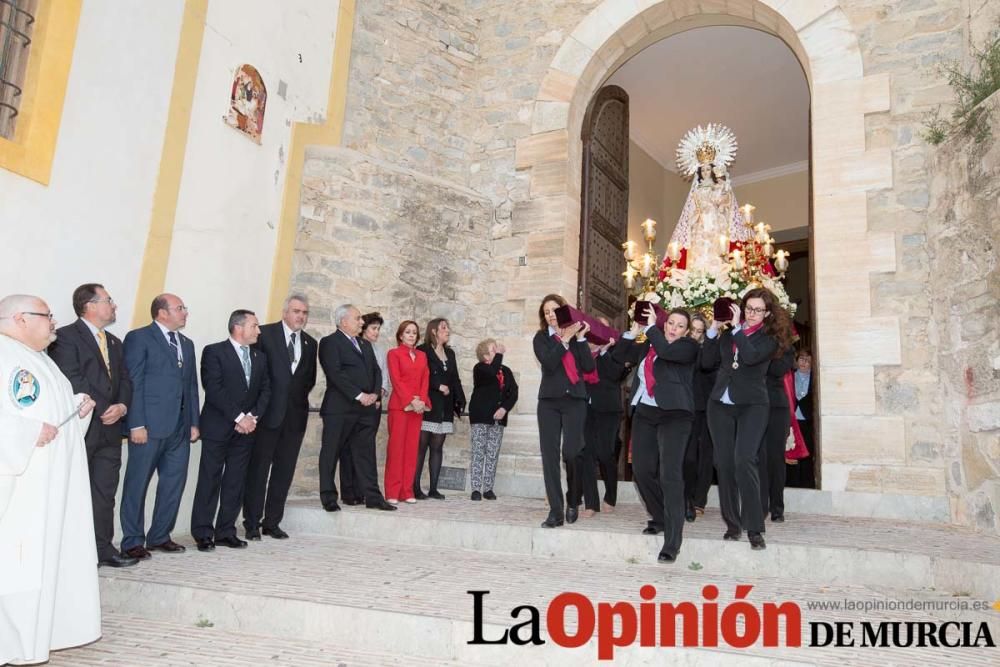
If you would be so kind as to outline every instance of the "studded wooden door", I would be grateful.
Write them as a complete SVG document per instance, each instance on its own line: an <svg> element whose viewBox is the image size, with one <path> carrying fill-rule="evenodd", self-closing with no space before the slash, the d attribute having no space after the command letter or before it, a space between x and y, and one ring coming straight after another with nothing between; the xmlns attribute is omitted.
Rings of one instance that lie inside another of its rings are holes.
<svg viewBox="0 0 1000 667"><path fill-rule="evenodd" d="M594 316L603 315L619 327L623 326L626 306L626 294L621 273L625 269L621 246L627 237L628 211L629 110L627 92L618 86L606 86L597 93L588 110L583 123L583 162L578 307Z"/></svg>

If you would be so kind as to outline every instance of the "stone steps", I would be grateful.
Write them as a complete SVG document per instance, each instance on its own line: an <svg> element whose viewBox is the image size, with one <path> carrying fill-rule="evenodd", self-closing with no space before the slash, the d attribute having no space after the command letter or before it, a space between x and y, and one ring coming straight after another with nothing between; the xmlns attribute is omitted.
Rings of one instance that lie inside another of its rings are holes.
<svg viewBox="0 0 1000 667"><path fill-rule="evenodd" d="M267 539L242 550L218 549L210 553L158 554L134 568L101 571L102 599L112 618L149 619L170 624L170 632L155 641L165 659L174 659L173 641L182 655L204 630L196 625L212 623L214 632L233 636L232 652L239 653L239 637L287 638L297 647L316 643L347 649L359 657L359 664L383 663L369 654L413 657L407 664L417 664L562 665L594 664L598 653L594 639L577 649L560 648L552 642L533 647L468 645L473 635L473 602L469 590L491 591L484 601L484 637L495 638L513 623L509 611L522 604L539 608L544 630L547 605L559 592L574 591L596 601L639 603L639 587L649 583L657 588L656 600L704 602L702 587L710 582L720 587L720 609L732 599L737 585L752 583L751 603L795 601L801 605L803 620L854 621L860 614L852 611L810 611L807 602L848 599L873 602L886 597L952 600L952 595L895 586L823 585L791 577L735 577L643 562L625 564L611 557L586 562L506 552L439 547L296 533L287 541ZM759 643L746 649L654 648L629 647L615 652L615 664L662 665L665 657L685 665L885 664L908 665L949 664L988 665L997 655L989 649L763 648ZM153 640L143 624L123 626L117 633L113 622L108 631L129 658L131 644ZM869 620L941 620L941 613L897 611L864 614ZM358 510L325 517L336 527L347 528L350 514L375 520L382 515ZM963 620L997 622L996 614L950 613ZM745 545L740 559L769 558L772 552L752 553ZM92 647L117 653L118 647L102 642ZM567 613L567 629L575 633L575 614ZM551 531L564 537L579 530ZM160 664L187 664L181 659ZM301 664L289 653L290 664Z"/></svg>
<svg viewBox="0 0 1000 667"><path fill-rule="evenodd" d="M787 513L785 524L767 523L768 549L762 553L751 552L746 539L736 543L721 541L724 525L718 511L710 507L698 521L685 525L684 541L678 561L679 566L699 568L710 575L788 577L821 584L882 585L889 580L898 588L932 588L973 595L992 600L1000 598L1000 538L956 527L936 524ZM413 505L401 504L397 512L381 512L352 506L332 515L321 509L316 501L291 500L282 525L289 532L357 538L392 544L456 548L550 558L629 564L655 562L662 538L641 535L647 517L641 505L620 502L614 513L602 513L556 530L543 529L539 525L548 512L545 501L527 498L503 497L496 501L470 502L465 495L451 494L447 501L422 501Z"/></svg>

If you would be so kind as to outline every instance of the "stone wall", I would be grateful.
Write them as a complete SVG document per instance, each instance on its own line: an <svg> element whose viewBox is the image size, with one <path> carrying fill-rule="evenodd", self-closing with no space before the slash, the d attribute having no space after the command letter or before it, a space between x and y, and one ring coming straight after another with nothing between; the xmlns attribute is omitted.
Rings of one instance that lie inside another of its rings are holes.
<svg viewBox="0 0 1000 667"><path fill-rule="evenodd" d="M455 316L456 344L468 371L473 346L480 332L504 338L511 348L507 359L522 380L522 397L506 440L501 472L537 474L537 436L533 434L537 365L530 350L538 300L546 291L561 291L573 299L578 238L565 224L579 214L579 183L568 183L567 161L579 160L579 136L559 136L569 114L583 112L568 102L580 81L597 86L585 68L590 48L569 36L586 24L588 36L603 44L593 59L611 62L641 44L650 24L636 18L617 33L607 28L619 13L649 7L661 23L668 13L723 14L744 11L740 18L781 33L780 19L749 3L684 0L657 5L653 0L486 0L359 2L349 84L345 146L357 153L331 154L310 161L294 280L329 308L341 297L424 321L437 313ZM874 396L852 399L835 420L838 440L851 440L852 424L877 442L879 426L901 418L905 427L898 448L894 440L891 457L838 460L838 489L953 500L952 519L982 527L996 527L996 433L984 428L995 418L995 372L985 333L962 342L956 317L969 333L983 329L986 313L972 314L972 290L987 289L986 273L962 288L960 300L937 278L949 263L963 262L946 241L960 231L943 216L945 192L968 199L959 207L986 206L983 188L972 188L984 176L952 170L944 152L933 149L919 138L924 112L951 101L951 92L935 65L945 60L967 59L970 40L998 13L979 0L810 0L810 3L763 2L788 15L802 35L841 10L846 20L830 33L814 72L830 74L833 53L857 41L866 85L865 145L859 148L878 158L891 155L891 173L886 165L857 164L859 178L882 178L882 188L867 192L867 228L854 252L872 254L859 264L857 279L849 287L870 291L871 317L898 320L900 333L897 353L891 338L880 328L860 345L887 352L874 361ZM455 218L474 222L475 230L462 230L460 248L448 246L447 269L418 273L438 265L438 245L386 244L386 221L407 218L410 230L426 229L431 236L442 233L437 209L453 207ZM404 276L364 262L408 263L434 295L419 298ZM840 360L824 382L828 385L867 378L870 396L872 371L855 373ZM455 292L449 285L470 275L479 276L480 295L472 285ZM841 320L849 333L853 313L845 306ZM321 296L327 280L336 285L335 296ZM461 438L454 437L451 456L460 458ZM838 343L837 357L844 357L846 343ZM988 236L959 234L971 242Z"/></svg>
<svg viewBox="0 0 1000 667"><path fill-rule="evenodd" d="M1000 142L996 137L1000 123L1000 93L985 101L994 135L980 145L965 137L953 137L935 150L930 163L931 182L926 237L929 280L926 286L930 304L925 317L935 332L933 353L940 389L939 419L946 445L940 455L945 461L953 512L957 520L985 530L1000 530L1000 339L1000 271L998 267L998 246L1000 242L1000 211L996 208L1000 192Z"/></svg>

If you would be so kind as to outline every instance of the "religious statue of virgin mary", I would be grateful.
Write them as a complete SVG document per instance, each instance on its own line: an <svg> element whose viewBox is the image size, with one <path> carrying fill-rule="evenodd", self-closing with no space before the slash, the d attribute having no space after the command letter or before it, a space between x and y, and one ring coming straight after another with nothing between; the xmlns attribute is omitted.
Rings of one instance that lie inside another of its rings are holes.
<svg viewBox="0 0 1000 667"><path fill-rule="evenodd" d="M706 127L699 126L689 131L680 142L677 151L677 162L681 175L691 178L691 187L677 225L670 239L681 249L681 257L676 266L688 271L716 274L724 270L727 261L721 256L730 249L721 247L727 239L729 244L751 240L752 232L744 221L731 186L727 167L733 161L737 148L736 138L729 128L720 124L709 123Z"/></svg>

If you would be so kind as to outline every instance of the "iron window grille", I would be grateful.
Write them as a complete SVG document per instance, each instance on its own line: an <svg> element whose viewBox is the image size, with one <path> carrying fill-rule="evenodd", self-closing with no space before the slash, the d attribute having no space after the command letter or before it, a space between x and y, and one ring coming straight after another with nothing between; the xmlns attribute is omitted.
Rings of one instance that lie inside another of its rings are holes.
<svg viewBox="0 0 1000 667"><path fill-rule="evenodd" d="M35 0L0 0L0 138L13 139L16 121L22 96L29 50L32 40L33 25L35 21Z"/></svg>

